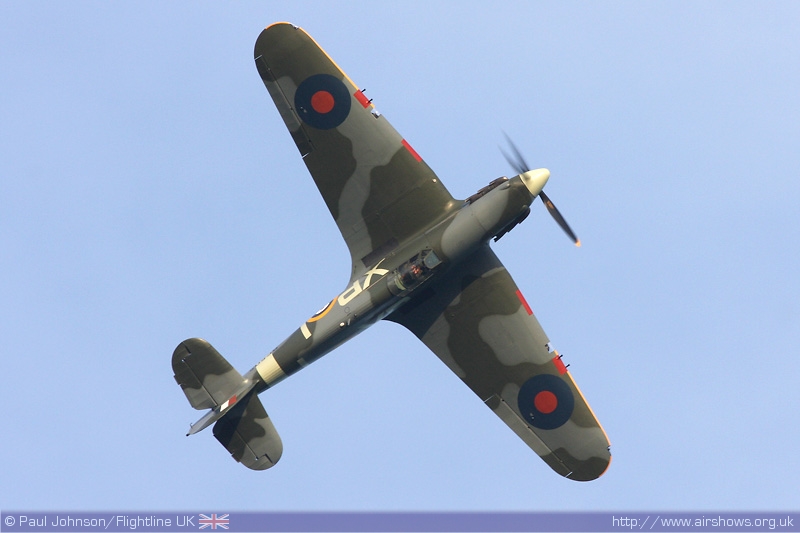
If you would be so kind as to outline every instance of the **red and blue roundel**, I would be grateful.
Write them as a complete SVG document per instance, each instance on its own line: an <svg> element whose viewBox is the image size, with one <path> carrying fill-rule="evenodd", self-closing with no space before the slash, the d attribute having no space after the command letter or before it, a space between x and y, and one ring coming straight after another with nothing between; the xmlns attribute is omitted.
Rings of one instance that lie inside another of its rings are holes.
<svg viewBox="0 0 800 533"><path fill-rule="evenodd" d="M345 120L349 113L351 106L351 99L348 89L340 79L328 74L316 74L305 79L298 87L295 94L295 108L302 121L315 128L325 130L335 128Z"/></svg>
<svg viewBox="0 0 800 533"><path fill-rule="evenodd" d="M531 378L522 385L518 395L518 406L521 414L532 426L541 429L554 429L563 425L571 417L574 407L574 397L568 385L560 377L549 374L541 374Z"/></svg>

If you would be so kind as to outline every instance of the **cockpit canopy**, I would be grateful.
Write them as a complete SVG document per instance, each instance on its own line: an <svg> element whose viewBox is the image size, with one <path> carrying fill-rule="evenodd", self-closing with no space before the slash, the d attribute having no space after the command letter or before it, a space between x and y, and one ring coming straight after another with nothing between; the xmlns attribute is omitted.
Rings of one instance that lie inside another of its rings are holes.
<svg viewBox="0 0 800 533"><path fill-rule="evenodd" d="M389 278L389 288L392 293L396 295L410 290L419 285L433 274L433 270L442 263L433 250L427 249L415 255L395 270Z"/></svg>

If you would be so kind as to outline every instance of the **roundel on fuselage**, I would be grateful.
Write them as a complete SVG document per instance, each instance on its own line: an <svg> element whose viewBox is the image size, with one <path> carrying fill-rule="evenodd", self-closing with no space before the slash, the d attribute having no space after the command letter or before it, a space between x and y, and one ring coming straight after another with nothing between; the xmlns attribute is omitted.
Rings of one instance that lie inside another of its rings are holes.
<svg viewBox="0 0 800 533"><path fill-rule="evenodd" d="M554 429L560 427L571 417L575 403L573 394L566 382L558 376L547 374L540 374L529 379L522 386L518 395L518 406L521 414L532 426L541 429Z"/></svg>
<svg viewBox="0 0 800 533"><path fill-rule="evenodd" d="M336 298L332 299L326 306L315 313L312 317L307 320L309 323L318 321L326 315L331 309L336 301Z"/></svg>
<svg viewBox="0 0 800 533"><path fill-rule="evenodd" d="M325 130L337 127L347 118L351 107L351 98L348 90L343 81L329 74L317 74L308 77L299 85L295 93L295 109L303 122L317 129Z"/></svg>

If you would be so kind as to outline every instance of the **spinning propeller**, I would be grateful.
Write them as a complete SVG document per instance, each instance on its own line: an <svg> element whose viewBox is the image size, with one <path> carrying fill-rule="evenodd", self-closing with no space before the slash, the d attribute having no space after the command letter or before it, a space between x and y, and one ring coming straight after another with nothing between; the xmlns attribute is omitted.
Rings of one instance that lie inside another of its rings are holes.
<svg viewBox="0 0 800 533"><path fill-rule="evenodd" d="M562 229L579 248L581 244L577 236L573 232L564 218L543 190L538 195L542 200L545 206L550 214ZM511 139L506 134L506 138L511 148L513 157L508 155L502 148L500 149L507 161L515 171L522 174L532 169L526 162L524 158Z"/></svg>

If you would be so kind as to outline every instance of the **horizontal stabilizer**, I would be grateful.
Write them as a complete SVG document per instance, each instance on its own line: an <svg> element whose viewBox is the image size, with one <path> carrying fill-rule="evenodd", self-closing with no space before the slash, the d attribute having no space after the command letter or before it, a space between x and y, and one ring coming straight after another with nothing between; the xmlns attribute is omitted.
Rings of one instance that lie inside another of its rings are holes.
<svg viewBox="0 0 800 533"><path fill-rule="evenodd" d="M181 342L173 353L172 364L176 382L180 385L194 409L210 409L198 422L193 425L187 435L194 434L215 423L213 430L214 436L229 452L235 460L254 470L264 470L274 465L282 455L282 442L255 391L256 380L246 380L205 340L194 338Z"/></svg>
<svg viewBox="0 0 800 533"><path fill-rule="evenodd" d="M273 424L255 393L250 392L228 411L222 418L218 420L213 429L214 436L231 454L236 461L253 470L265 470L275 465L282 455L282 442Z"/></svg>
<svg viewBox="0 0 800 533"><path fill-rule="evenodd" d="M172 365L176 382L180 385L191 405L196 409L206 409L213 408L228 401L236 394L241 392L243 378L218 351L205 340L197 338L184 340L175 350L172 357Z"/></svg>

